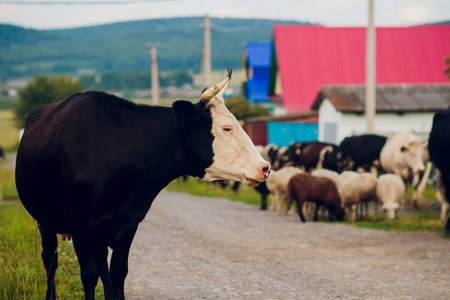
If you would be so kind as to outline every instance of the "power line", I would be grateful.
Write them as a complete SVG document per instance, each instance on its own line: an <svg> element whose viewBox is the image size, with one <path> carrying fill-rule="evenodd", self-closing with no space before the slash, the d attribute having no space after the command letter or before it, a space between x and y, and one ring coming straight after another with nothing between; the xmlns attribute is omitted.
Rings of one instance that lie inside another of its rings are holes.
<svg viewBox="0 0 450 300"><path fill-rule="evenodd" d="M15 0L11 1L2 1L0 0L0 4L5 4L28 5L119 5L139 3L154 2L162 2L177 1L175 0L118 0L114 1L114 0L103 1L99 0L77 1L49 1L51 0L43 1L19 1Z"/></svg>

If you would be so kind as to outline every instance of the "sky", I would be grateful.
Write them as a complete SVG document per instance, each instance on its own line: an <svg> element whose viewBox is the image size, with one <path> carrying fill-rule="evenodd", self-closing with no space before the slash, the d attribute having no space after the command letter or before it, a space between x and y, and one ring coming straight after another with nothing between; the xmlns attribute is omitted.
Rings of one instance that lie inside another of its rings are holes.
<svg viewBox="0 0 450 300"><path fill-rule="evenodd" d="M310 22L328 26L366 26L368 22L368 6L369 0L220 0L88 0L0 0L0 24L10 24L35 29L52 29L73 28L127 21L189 16L203 16L207 14L211 17L254 18L288 20ZM375 26L408 26L450 20L450 0L375 0Z"/></svg>

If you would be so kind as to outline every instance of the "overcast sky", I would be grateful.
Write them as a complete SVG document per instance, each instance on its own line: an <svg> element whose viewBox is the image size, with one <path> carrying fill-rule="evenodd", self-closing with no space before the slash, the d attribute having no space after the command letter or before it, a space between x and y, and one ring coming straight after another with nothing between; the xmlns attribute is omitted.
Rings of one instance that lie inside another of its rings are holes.
<svg viewBox="0 0 450 300"><path fill-rule="evenodd" d="M0 0L0 23L16 25L36 29L49 29L70 28L112 23L126 21L185 16L202 16L207 14L213 17L252 18L264 18L313 22L329 26L367 26L368 0L223 0L219 1L213 0L94 0L36 0L32 1L22 0ZM450 0L375 0L375 26L405 26L450 20Z"/></svg>

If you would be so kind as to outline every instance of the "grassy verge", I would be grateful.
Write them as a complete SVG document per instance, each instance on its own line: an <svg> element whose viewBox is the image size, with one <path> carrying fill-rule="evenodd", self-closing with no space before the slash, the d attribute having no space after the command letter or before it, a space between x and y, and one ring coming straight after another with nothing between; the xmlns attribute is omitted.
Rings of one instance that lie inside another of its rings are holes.
<svg viewBox="0 0 450 300"><path fill-rule="evenodd" d="M3 196L4 199L18 199L18 196L15 184L14 171L15 170L9 169L0 169L0 191Z"/></svg>
<svg viewBox="0 0 450 300"><path fill-rule="evenodd" d="M0 110L0 144L4 149L4 150L9 152L17 150L19 139L19 130L17 129L13 112L9 110Z"/></svg>
<svg viewBox="0 0 450 300"><path fill-rule="evenodd" d="M171 182L166 188L167 190L172 191L197 195L208 197L224 198L249 204L254 205L260 205L260 194L252 188L245 186L241 184L239 190L236 192L231 191L230 187L228 186L224 189L217 184L213 184L209 182L201 181L192 177L188 177L186 182L179 178Z"/></svg>
<svg viewBox="0 0 450 300"><path fill-rule="evenodd" d="M393 232L415 232L432 231L442 233L444 226L439 219L439 213L434 211L428 211L419 209L415 211L409 211L401 216L394 220L384 220L380 213L376 222L370 221L358 221L354 223L346 223L352 226L364 228L369 228L376 229Z"/></svg>
<svg viewBox="0 0 450 300"><path fill-rule="evenodd" d="M40 243L40 236L35 222L23 207L19 201L10 201L12 202L0 205L0 299L44 299L46 290L46 273L40 256L42 249ZM79 268L75 253L71 243L65 242L60 242L58 247L59 257L59 267L56 274L57 291L59 295L59 299L84 299L81 281L79 275ZM103 288L99 285L96 291L96 296L103 299Z"/></svg>
<svg viewBox="0 0 450 300"><path fill-rule="evenodd" d="M370 221L358 221L354 223L341 222L348 225L365 228L369 228L395 232L412 232L429 231L442 232L444 226L439 219L439 214L436 210L426 209L419 209L414 211L410 210L401 213L398 219L390 221L384 220L380 211L376 222ZM203 182L194 178L190 178L185 182L180 178L171 183L166 189L172 191L204 196L209 197L220 197L242 202L253 205L260 205L260 195L252 188L242 185L237 192L232 192L229 187L223 189L218 186L207 182ZM424 192L425 198L434 196L434 192L430 189ZM320 221L326 221L322 217ZM269 206L271 198L269 195Z"/></svg>

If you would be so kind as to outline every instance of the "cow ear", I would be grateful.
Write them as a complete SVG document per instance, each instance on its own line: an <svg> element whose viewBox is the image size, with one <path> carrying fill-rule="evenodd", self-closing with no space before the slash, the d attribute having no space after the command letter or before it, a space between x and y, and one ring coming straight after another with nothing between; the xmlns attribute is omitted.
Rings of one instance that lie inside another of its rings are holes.
<svg viewBox="0 0 450 300"><path fill-rule="evenodd" d="M186 129L191 126L195 119L197 118L198 114L195 108L194 104L188 101L180 100L173 102L172 107L174 111L174 115L177 122L180 126L181 128Z"/></svg>

